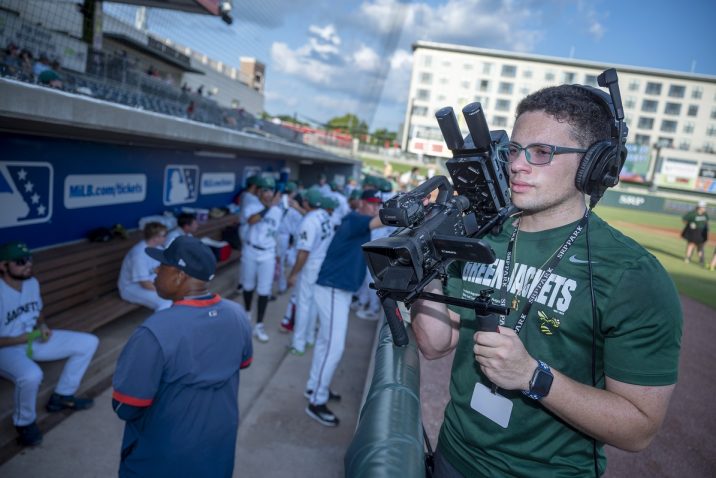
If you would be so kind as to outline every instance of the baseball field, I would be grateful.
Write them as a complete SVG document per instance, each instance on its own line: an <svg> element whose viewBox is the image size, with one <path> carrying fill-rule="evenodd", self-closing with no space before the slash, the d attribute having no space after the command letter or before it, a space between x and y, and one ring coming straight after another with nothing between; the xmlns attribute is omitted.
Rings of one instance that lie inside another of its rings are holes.
<svg viewBox="0 0 716 478"><path fill-rule="evenodd" d="M711 308L716 310L716 271L711 271L699 265L696 253L692 256L691 264L684 263L684 257L686 242L679 236L683 226L680 217L673 215L610 207L598 205L594 210L598 215L625 234L632 238L654 254L669 273L673 280L680 294L686 296ZM716 241L712 238L705 247L706 265L710 262L716 246Z"/></svg>

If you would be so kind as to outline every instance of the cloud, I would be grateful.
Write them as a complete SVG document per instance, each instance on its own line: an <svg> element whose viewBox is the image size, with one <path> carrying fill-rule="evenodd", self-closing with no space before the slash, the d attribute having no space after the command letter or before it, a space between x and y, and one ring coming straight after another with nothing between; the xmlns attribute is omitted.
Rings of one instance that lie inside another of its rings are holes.
<svg viewBox="0 0 716 478"><path fill-rule="evenodd" d="M609 11L598 12L591 4L580 0L577 5L578 16L585 19L587 26L587 30L589 34L593 39L598 41L604 36L606 29L602 22L602 18L606 19L609 15Z"/></svg>
<svg viewBox="0 0 716 478"><path fill-rule="evenodd" d="M336 31L335 27L331 24L330 24L322 28L318 26L314 25L309 25L309 33L311 33L323 40L323 41L333 45L337 46L341 44L341 40Z"/></svg>
<svg viewBox="0 0 716 478"><path fill-rule="evenodd" d="M377 71L381 65L381 60L377 53L371 48L362 44L357 51L355 51L352 56L352 60L359 71L366 71L370 72Z"/></svg>
<svg viewBox="0 0 716 478"><path fill-rule="evenodd" d="M310 56L311 52L310 48L302 48L298 50L291 50L288 45L282 42L273 42L270 53L273 67L277 71L296 76L315 84L330 85L335 72L333 67L318 60Z"/></svg>

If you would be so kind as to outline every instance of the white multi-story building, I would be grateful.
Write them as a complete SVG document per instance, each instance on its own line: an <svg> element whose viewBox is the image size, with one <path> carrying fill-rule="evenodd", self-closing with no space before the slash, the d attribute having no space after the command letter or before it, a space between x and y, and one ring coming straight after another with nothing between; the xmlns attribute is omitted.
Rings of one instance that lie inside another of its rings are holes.
<svg viewBox="0 0 716 478"><path fill-rule="evenodd" d="M447 105L455 109L461 129L468 134L460 109L475 100L482 104L490 129L504 129L510 133L514 123L516 106L528 94L544 87L562 84L581 84L597 86L597 77L604 69L616 67L629 133L631 162L626 169L645 180L652 178L656 150L660 153L661 165L654 179L661 184L716 193L716 76L603 63L438 43L419 41L413 45L414 56L409 98L402 134L404 150L421 155L451 157L450 152L445 145L434 116L435 111Z"/></svg>

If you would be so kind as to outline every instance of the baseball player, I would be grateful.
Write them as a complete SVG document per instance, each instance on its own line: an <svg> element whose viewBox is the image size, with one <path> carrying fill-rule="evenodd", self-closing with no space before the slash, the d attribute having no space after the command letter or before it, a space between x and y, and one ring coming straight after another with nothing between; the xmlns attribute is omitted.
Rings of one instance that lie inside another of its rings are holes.
<svg viewBox="0 0 716 478"><path fill-rule="evenodd" d="M74 396L98 345L98 337L85 333L62 330L51 330L46 324L42 314L43 305L38 280L32 276L33 263L30 251L24 243L12 242L0 246L0 375L15 384L15 400L12 418L18 434L18 443L23 446L36 446L42 442L42 434L36 423L36 402L39 386L43 378L43 371L35 362L68 359L65 365L56 388L45 408L51 413L65 409L80 410L93 406L93 400Z"/></svg>
<svg viewBox="0 0 716 478"><path fill-rule="evenodd" d="M265 331L263 321L267 305L271 295L276 259L276 239L278 227L283 215L283 210L279 205L281 201L281 195L274 192L275 182L273 178L261 177L256 181L260 203L247 206L245 213L249 227L246 233L246 239L242 248L242 279L243 293L246 309L250 312L254 289L258 295L257 321L253 334L260 342L267 342L269 338Z"/></svg>
<svg viewBox="0 0 716 478"><path fill-rule="evenodd" d="M130 249L123 261L117 285L121 298L128 302L139 304L154 310L161 310L171 306L171 302L158 296L153 282L156 275L155 271L159 264L153 259L146 255L144 251L146 247L158 247L164 244L167 232L166 226L157 222L151 222L146 224L143 231L144 239Z"/></svg>
<svg viewBox="0 0 716 478"><path fill-rule="evenodd" d="M256 194L258 189L256 183L260 176L256 175L248 178L246 182L246 188L241 194L239 201L239 212L238 216L239 220L238 231L239 236L242 246L242 254L243 252L243 245L246 240L246 235L249 226L248 221L247 211L253 209L255 206L260 204L259 198ZM237 289L241 290L242 286L242 278L244 274L243 269L245 265L245 261L241 261L239 265L239 280ZM247 305L247 311L250 312L250 305Z"/></svg>
<svg viewBox="0 0 716 478"><path fill-rule="evenodd" d="M360 285L366 272L366 265L361 246L370 239L370 230L382 226L378 213L380 205L380 198L375 191L364 191L359 209L346 216L331 242L317 278L315 286L315 299L320 323L318 336L304 395L310 400L305 412L324 426L338 426L339 420L326 405L329 400L337 400L339 396L330 391L330 385L334 374L343 354L348 325L349 308L351 295Z"/></svg>
<svg viewBox="0 0 716 478"><path fill-rule="evenodd" d="M331 192L331 196L338 204L334 211L340 219L341 219L351 211L351 209L348 203L348 200L345 195L341 193L338 186L335 182L330 182Z"/></svg>
<svg viewBox="0 0 716 478"><path fill-rule="evenodd" d="M155 313L134 331L119 357L113 380L112 406L116 414L126 422L122 443L119 476L166 477L231 477L234 465L235 447L239 417L238 394L240 371L251 364L253 355L250 320L241 305L208 292L207 283L214 277L216 261L210 249L196 238L183 236L177 238L168 249L148 248L145 252L161 263L156 280L157 290L162 297L173 301L173 307Z"/></svg>
<svg viewBox="0 0 716 478"><path fill-rule="evenodd" d="M171 230L167 235L164 245L167 248L178 236L187 235L191 236L195 234L198 229L199 225L196 215L192 213L180 213L177 218L177 227Z"/></svg>
<svg viewBox="0 0 716 478"><path fill-rule="evenodd" d="M296 300L296 311L293 340L290 352L295 355L304 355L307 343L314 344L315 326L317 315L315 304L313 299L315 282L334 231L328 213L320 207L325 203L325 198L318 189L310 189L305 195L304 206L308 206L308 211L301 222L297 245L298 252L296 262L289 276L288 281L289 286L297 285Z"/></svg>
<svg viewBox="0 0 716 478"><path fill-rule="evenodd" d="M279 282L278 286L280 294L284 293L288 287L287 284L286 269L291 270L296 261L296 242L301 221L305 212L295 200L296 188L296 184L292 182L287 182L284 192L286 207L283 211L283 216L278 229L277 244L279 271Z"/></svg>

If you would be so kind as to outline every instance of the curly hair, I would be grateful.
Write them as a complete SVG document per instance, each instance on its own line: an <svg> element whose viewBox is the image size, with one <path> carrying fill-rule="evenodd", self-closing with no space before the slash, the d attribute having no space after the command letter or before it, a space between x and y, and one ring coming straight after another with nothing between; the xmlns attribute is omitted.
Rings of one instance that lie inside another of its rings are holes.
<svg viewBox="0 0 716 478"><path fill-rule="evenodd" d="M582 88L572 85L562 85L544 88L526 97L517 105L516 118L527 112L542 111L551 116L560 122L565 122L571 126L571 137L583 147L586 148L597 142L611 137L611 127L613 120L606 108L589 92Z"/></svg>

